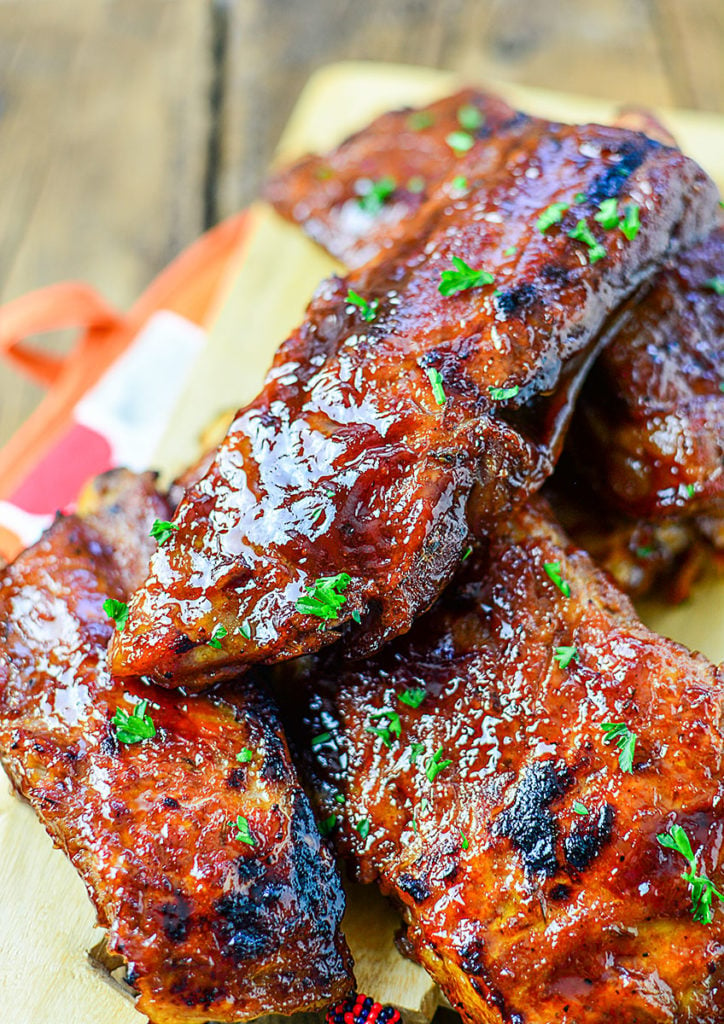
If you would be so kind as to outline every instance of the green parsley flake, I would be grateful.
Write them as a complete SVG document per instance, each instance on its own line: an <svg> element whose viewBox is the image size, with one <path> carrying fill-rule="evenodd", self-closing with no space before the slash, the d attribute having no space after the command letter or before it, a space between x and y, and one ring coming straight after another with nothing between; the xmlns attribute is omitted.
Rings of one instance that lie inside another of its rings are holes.
<svg viewBox="0 0 724 1024"><path fill-rule="evenodd" d="M468 546L462 556L462 557L461 561L465 561L469 558L473 551L473 550L472 546Z"/></svg>
<svg viewBox="0 0 724 1024"><path fill-rule="evenodd" d="M462 850L465 851L469 849L469 841L467 837L464 832L460 829L460 836L462 841L461 846Z"/></svg>
<svg viewBox="0 0 724 1024"><path fill-rule="evenodd" d="M566 598L570 597L571 591L568 582L563 579L561 573L561 566L559 561L544 562L544 570L553 583L556 585Z"/></svg>
<svg viewBox="0 0 724 1024"><path fill-rule="evenodd" d="M393 737L400 738L401 734L401 721L399 715L393 711L384 711L370 716L372 722L379 721L383 719L387 720L389 724L380 726L368 726L365 731L379 737L388 749L392 747Z"/></svg>
<svg viewBox="0 0 724 1024"><path fill-rule="evenodd" d="M563 202L558 202L552 204L545 209L538 219L536 225L539 232L544 233L551 227L561 221L564 214L568 209L569 205Z"/></svg>
<svg viewBox="0 0 724 1024"><path fill-rule="evenodd" d="M137 703L130 716L125 710L118 707L111 721L116 728L116 735L119 743L130 744L139 742L145 739L153 738L156 734L156 728L150 716L145 713L149 701L145 699Z"/></svg>
<svg viewBox="0 0 724 1024"><path fill-rule="evenodd" d="M426 767L426 777L431 784L442 771L453 763L451 759L444 759L444 750L441 746L435 753L429 761Z"/></svg>
<svg viewBox="0 0 724 1024"><path fill-rule="evenodd" d="M358 204L362 210L369 214L374 215L380 212L388 199L394 192L396 188L396 180L390 176L385 176L376 182L370 182L365 191L358 199Z"/></svg>
<svg viewBox="0 0 724 1024"><path fill-rule="evenodd" d="M605 732L604 743L615 742L619 750L619 766L623 772L632 774L635 748L637 740L636 734L630 730L624 722L617 723L603 723L600 728Z"/></svg>
<svg viewBox="0 0 724 1024"><path fill-rule="evenodd" d="M371 302L366 300L355 291L350 288L345 300L350 304L359 308L361 317L365 322L372 323L376 318L379 307L379 300L373 299Z"/></svg>
<svg viewBox="0 0 724 1024"><path fill-rule="evenodd" d="M217 649L221 649L222 644L221 643L222 639L229 635L227 629L221 624L217 624L214 629L210 638L207 643L211 647Z"/></svg>
<svg viewBox="0 0 724 1024"><path fill-rule="evenodd" d="M323 512L323 506L319 506L314 509L311 515L310 519L313 524L319 519Z"/></svg>
<svg viewBox="0 0 724 1024"><path fill-rule="evenodd" d="M690 870L682 872L681 878L689 884L691 893L693 918L697 923L710 924L713 920L714 913L712 904L714 895L724 903L724 894L718 891L711 880L705 874L697 874L696 870L697 866L696 859L688 836L682 826L674 823L667 833L657 835L657 840L661 846L676 851L687 860Z"/></svg>
<svg viewBox="0 0 724 1024"><path fill-rule="evenodd" d="M407 189L414 194L418 194L424 191L426 184L425 179L421 176L417 175L410 178L407 183Z"/></svg>
<svg viewBox="0 0 724 1024"><path fill-rule="evenodd" d="M585 805L578 801L574 801L573 806L573 811L577 814L583 816L588 816L590 812Z"/></svg>
<svg viewBox="0 0 724 1024"><path fill-rule="evenodd" d="M330 731L325 731L313 737L311 741L311 746L314 748L318 747L331 740L332 737Z"/></svg>
<svg viewBox="0 0 724 1024"><path fill-rule="evenodd" d="M639 206L636 204L628 204L625 208L623 217L619 225L620 230L629 241L633 240L639 232L640 228Z"/></svg>
<svg viewBox="0 0 724 1024"><path fill-rule="evenodd" d="M447 135L445 140L448 146L454 151L455 155L460 155L470 150L474 144L475 140L468 132L457 130Z"/></svg>
<svg viewBox="0 0 724 1024"><path fill-rule="evenodd" d="M318 824L318 830L323 837L328 837L338 822L336 814L332 814Z"/></svg>
<svg viewBox="0 0 724 1024"><path fill-rule="evenodd" d="M635 553L638 558L647 558L651 556L654 551L653 547L649 546L643 546L635 548Z"/></svg>
<svg viewBox="0 0 724 1024"><path fill-rule="evenodd" d="M574 659L577 663L580 660L576 646L561 646L556 648L554 654L554 658L558 663L561 669L567 668Z"/></svg>
<svg viewBox="0 0 724 1024"><path fill-rule="evenodd" d="M322 577L316 580L312 586L305 587L306 594L298 599L295 606L297 611L303 614L310 614L326 620L337 618L340 609L346 602L347 598L339 591L344 591L351 582L351 576L343 572L334 576Z"/></svg>
<svg viewBox="0 0 724 1024"><path fill-rule="evenodd" d="M585 193L580 192L575 194L574 199L574 204L579 205L586 201L586 197Z"/></svg>
<svg viewBox="0 0 724 1024"><path fill-rule="evenodd" d="M714 291L718 296L724 295L724 275L719 275L714 277L713 277L704 282L704 287Z"/></svg>
<svg viewBox="0 0 724 1024"><path fill-rule="evenodd" d="M413 111L407 118L406 123L407 127L413 131L419 131L432 126L434 123L434 117L429 111L423 110Z"/></svg>
<svg viewBox="0 0 724 1024"><path fill-rule="evenodd" d="M337 804L343 805L346 799L344 793L335 793L334 799Z"/></svg>
<svg viewBox="0 0 724 1024"><path fill-rule="evenodd" d="M421 687L412 687L397 695L399 700L404 704L414 709L418 708L424 700L427 694L425 689Z"/></svg>
<svg viewBox="0 0 724 1024"><path fill-rule="evenodd" d="M502 388L489 386L489 391L491 398L495 401L503 401L517 396L520 390L519 386L515 385L507 388Z"/></svg>
<svg viewBox="0 0 724 1024"><path fill-rule="evenodd" d="M255 846L255 842L251 834L248 820L243 815L238 815L236 821L229 822L230 828L236 829L236 833L232 835L233 839L251 846Z"/></svg>
<svg viewBox="0 0 724 1024"><path fill-rule="evenodd" d="M370 829L370 825L369 820L365 819L361 819L355 826L356 831L358 832L362 840L366 840L369 834Z"/></svg>
<svg viewBox="0 0 724 1024"><path fill-rule="evenodd" d="M470 103L460 107L457 113L457 119L462 128L469 132L472 132L481 127L484 123L485 118L481 111Z"/></svg>
<svg viewBox="0 0 724 1024"><path fill-rule="evenodd" d="M357 610L352 612L351 618L357 625L361 624L361 613Z"/></svg>
<svg viewBox="0 0 724 1024"><path fill-rule="evenodd" d="M127 604L108 597L103 603L103 609L107 616L114 621L115 627L119 632L123 632L128 618L129 610Z"/></svg>
<svg viewBox="0 0 724 1024"><path fill-rule="evenodd" d="M567 233L571 239L582 241L588 248L588 259L591 264L606 256L606 250L598 241L584 219L580 219L572 230Z"/></svg>
<svg viewBox="0 0 724 1024"><path fill-rule="evenodd" d="M513 245L506 248L503 252L503 256L511 256L517 254L517 246Z"/></svg>
<svg viewBox="0 0 724 1024"><path fill-rule="evenodd" d="M248 747L244 747L240 752L236 754L236 761L243 764L248 763L252 760L253 756L253 752Z"/></svg>
<svg viewBox="0 0 724 1024"><path fill-rule="evenodd" d="M620 218L619 217L616 198L609 198L603 200L598 207L598 211L594 216L594 220L601 224L603 228L609 230L618 227Z"/></svg>
<svg viewBox="0 0 724 1024"><path fill-rule="evenodd" d="M250 640L251 638L251 628L248 622L246 620L234 629L234 633L242 635L245 639Z"/></svg>
<svg viewBox="0 0 724 1024"><path fill-rule="evenodd" d="M460 292L494 283L494 275L487 271L474 269L457 256L452 256L451 261L456 270L442 270L438 290L441 295L447 297Z"/></svg>
<svg viewBox="0 0 724 1024"><path fill-rule="evenodd" d="M154 539L156 539L159 546L165 544L169 539L173 531L178 529L178 525L168 521L156 519L153 524L149 535Z"/></svg>
<svg viewBox="0 0 724 1024"><path fill-rule="evenodd" d="M416 763L417 759L425 750L425 744L421 743L414 742L410 744L410 762L413 766Z"/></svg>
<svg viewBox="0 0 724 1024"><path fill-rule="evenodd" d="M453 180L451 184L452 189L458 192L463 193L467 190L468 186L467 178L463 176L456 176Z"/></svg>
<svg viewBox="0 0 724 1024"><path fill-rule="evenodd" d="M426 372L432 386L433 395L438 406L443 406L447 400L444 390L441 373L435 368L427 368Z"/></svg>

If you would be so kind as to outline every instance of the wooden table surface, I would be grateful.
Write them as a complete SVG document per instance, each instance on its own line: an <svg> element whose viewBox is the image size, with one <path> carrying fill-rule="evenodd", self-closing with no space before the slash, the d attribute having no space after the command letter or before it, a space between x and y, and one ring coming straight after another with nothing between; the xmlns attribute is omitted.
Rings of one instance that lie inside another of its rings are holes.
<svg viewBox="0 0 724 1024"><path fill-rule="evenodd" d="M0 0L0 302L37 286L72 277L88 280L114 303L126 308L164 264L206 227L254 197L277 140L305 80L320 65L342 59L388 60L451 68L478 81L487 74L500 79L646 104L667 104L722 112L724 105L724 3L720 0L395 0L89 0ZM4 442L39 400L39 389L0 366L0 443Z"/></svg>

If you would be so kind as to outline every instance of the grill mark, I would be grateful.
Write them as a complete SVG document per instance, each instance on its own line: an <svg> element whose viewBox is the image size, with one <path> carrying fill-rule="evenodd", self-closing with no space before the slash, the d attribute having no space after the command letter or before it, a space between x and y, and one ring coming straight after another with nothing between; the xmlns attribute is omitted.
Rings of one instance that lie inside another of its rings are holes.
<svg viewBox="0 0 724 1024"><path fill-rule="evenodd" d="M661 144L641 134L623 143L619 151L619 161L613 166L608 168L597 177L585 192L586 199L592 203L598 204L603 200L609 198L617 198L620 194L627 178L634 173L653 149L662 148Z"/></svg>
<svg viewBox="0 0 724 1024"><path fill-rule="evenodd" d="M500 814L493 827L493 834L509 838L521 855L526 873L552 876L559 869L555 849L559 830L555 817L547 808L553 800L564 793L571 783L570 773L563 762L544 761L535 763L523 769L516 787L513 803Z"/></svg>
<svg viewBox="0 0 724 1024"><path fill-rule="evenodd" d="M597 817L592 820L586 819L575 825L563 843L564 854L568 864L578 871L584 871L599 854L610 837L615 816L614 808L607 803L600 811Z"/></svg>

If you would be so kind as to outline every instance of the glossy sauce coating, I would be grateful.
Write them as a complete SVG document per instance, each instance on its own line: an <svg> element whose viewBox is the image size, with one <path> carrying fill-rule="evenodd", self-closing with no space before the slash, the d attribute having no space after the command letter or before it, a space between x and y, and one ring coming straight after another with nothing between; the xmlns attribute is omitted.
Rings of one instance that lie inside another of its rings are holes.
<svg viewBox="0 0 724 1024"><path fill-rule="evenodd" d="M101 478L86 499L86 513L56 520L40 541L5 571L0 588L0 758L11 779L81 875L109 937L109 948L127 960L129 981L139 993L137 1007L157 1024L247 1020L263 1013L321 1008L352 989L351 961L339 928L345 902L331 857L320 841L309 803L301 789L275 711L265 692L249 681L242 690L223 689L192 699L134 681L115 682L105 668L105 650L113 627L101 606L107 596L122 600L142 576L155 543L148 536L154 518L168 519L169 508L153 488L152 479L120 472ZM111 719L119 706L130 713L139 699L146 699L158 735L137 744L119 744ZM245 816L255 845L236 841L229 823ZM241 764L236 757L245 747L252 751L252 760Z"/></svg>
<svg viewBox="0 0 724 1024"><path fill-rule="evenodd" d="M460 160L447 138L457 131L469 136L475 145L484 145L493 135L528 121L500 98L468 87L423 108L386 112L326 155L309 155L273 175L265 186L264 195L284 217L303 225L306 233L349 267L358 267L389 245L391 236L419 209ZM379 208L366 209L364 196L373 185L392 179L395 188L379 203ZM466 130L460 122L477 110L479 124Z"/></svg>
<svg viewBox="0 0 724 1024"><path fill-rule="evenodd" d="M479 531L539 487L552 470L582 377L625 301L672 250L700 235L717 205L714 185L691 160L636 133L597 126L572 127L531 120L526 129L503 132L459 163L470 187L463 197L440 187L389 250L346 279L324 281L309 308L306 321L281 347L260 397L239 413L205 477L181 500L172 537L153 557L149 577L132 600L127 629L111 643L111 667L121 675L146 674L166 685L198 685L237 671L240 666L285 659L330 643L354 614L362 620L348 629L346 641L360 654L408 628L452 576L470 533ZM296 602L318 579L341 573L351 577L340 616L324 631L320 619L296 610ZM641 206L641 229L633 241L603 229L592 219L603 197L615 197ZM442 271L452 268L453 255L494 275L494 283L444 297L439 292ZM590 264L587 245L567 236L581 218L606 247L606 257ZM538 217L555 201L572 207L544 234L537 227ZM379 306L371 322L347 298L349 287ZM218 650L207 643L221 625L228 633ZM439 374L445 404L437 401L429 375ZM513 388L512 397L496 401L490 388Z"/></svg>
<svg viewBox="0 0 724 1024"><path fill-rule="evenodd" d="M634 316L624 322L592 372L581 397L580 409L571 431L571 445L579 454L579 464L600 494L621 511L635 517L658 518L672 514L724 516L724 295L719 295L709 283L724 274L724 226L713 231L703 242L678 256L656 278L650 291L637 305Z"/></svg>
<svg viewBox="0 0 724 1024"><path fill-rule="evenodd" d="M433 609L374 659L348 664L331 652L277 670L290 739L302 753L321 816L336 816L330 840L362 881L377 883L394 898L405 919L402 949L427 968L465 1019L476 1024L720 1024L724 1017L724 906L716 901L711 925L693 922L683 857L660 846L655 837L677 822L688 832L700 870L724 888L723 680L712 664L651 633L637 619L628 601L581 551L573 549L541 504L517 515L466 562L459 576ZM637 736L632 774L620 770L616 746L604 743L604 723L625 723ZM573 646L577 652L565 668L555 659L556 649ZM549 564L556 562L569 597L545 573ZM399 699L422 688L424 697L415 709ZM393 725L388 743L372 730Z"/></svg>

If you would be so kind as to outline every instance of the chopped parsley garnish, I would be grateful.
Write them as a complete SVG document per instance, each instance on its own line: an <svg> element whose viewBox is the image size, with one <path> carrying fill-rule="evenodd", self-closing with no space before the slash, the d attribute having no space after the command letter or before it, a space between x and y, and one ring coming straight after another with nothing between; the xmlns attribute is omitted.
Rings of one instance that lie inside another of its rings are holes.
<svg viewBox="0 0 724 1024"><path fill-rule="evenodd" d="M357 610L352 612L351 619L357 624L361 624L361 613Z"/></svg>
<svg viewBox="0 0 724 1024"><path fill-rule="evenodd" d="M435 368L427 368L426 372L431 383L434 397L437 405L442 406L446 403L447 399L444 390L441 373Z"/></svg>
<svg viewBox="0 0 724 1024"><path fill-rule="evenodd" d="M330 731L326 731L321 733L314 736L311 741L311 746L314 748L320 746L329 741L332 737Z"/></svg>
<svg viewBox="0 0 724 1024"><path fill-rule="evenodd" d="M573 660L579 661L578 651L576 646L558 646L554 653L554 658L558 663L561 669L567 668Z"/></svg>
<svg viewBox="0 0 724 1024"><path fill-rule="evenodd" d="M369 820L365 819L361 819L355 826L356 831L358 832L362 840L366 840L369 834L370 829L370 825Z"/></svg>
<svg viewBox="0 0 724 1024"><path fill-rule="evenodd" d="M603 723L600 728L605 732L604 743L615 742L619 750L619 766L623 772L632 773L635 749L637 737L624 722L617 723Z"/></svg>
<svg viewBox="0 0 724 1024"><path fill-rule="evenodd" d="M689 499L693 498L695 494L695 489L694 485L690 483L685 483L684 487L686 494Z"/></svg>
<svg viewBox="0 0 724 1024"><path fill-rule="evenodd" d="M724 276L720 275L711 278L704 282L704 287L713 290L718 295L724 295Z"/></svg>
<svg viewBox="0 0 724 1024"><path fill-rule="evenodd" d="M312 523L316 522L323 513L323 506L319 506L314 509L310 518Z"/></svg>
<svg viewBox="0 0 724 1024"><path fill-rule="evenodd" d="M503 252L503 256L511 256L517 254L517 246L513 245L506 248Z"/></svg>
<svg viewBox="0 0 724 1024"><path fill-rule="evenodd" d="M155 539L160 546L167 542L174 530L178 529L178 525L168 521L156 519L153 524L150 532L150 536Z"/></svg>
<svg viewBox="0 0 724 1024"><path fill-rule="evenodd" d="M472 546L468 546L462 556L462 557L461 561L465 561L469 558L473 551L473 550Z"/></svg>
<svg viewBox="0 0 724 1024"><path fill-rule="evenodd" d="M627 204L624 211L624 215L619 224L620 230L629 241L633 240L637 235L640 228L639 207L637 204Z"/></svg>
<svg viewBox="0 0 724 1024"><path fill-rule="evenodd" d="M489 386L490 397L495 401L504 401L516 397L520 390L520 386L514 385L508 388L504 388Z"/></svg>
<svg viewBox="0 0 724 1024"><path fill-rule="evenodd" d="M111 721L116 728L116 736L120 743L129 744L152 738L156 735L156 728L150 716L145 713L149 701L145 699L136 704L130 716L125 710L118 707Z"/></svg>
<svg viewBox="0 0 724 1024"><path fill-rule="evenodd" d="M654 549L650 546L642 546L636 548L635 553L637 557L641 558L645 558L650 557L653 553Z"/></svg>
<svg viewBox="0 0 724 1024"><path fill-rule="evenodd" d="M468 186L467 178L463 176L456 176L453 180L451 184L452 188L456 191L460 192L464 192L467 190Z"/></svg>
<svg viewBox="0 0 724 1024"><path fill-rule="evenodd" d="M346 301L350 304L359 308L362 319L366 322L373 322L377 315L379 307L379 300L374 299L370 302L366 300L355 291L350 288L346 297Z"/></svg>
<svg viewBox="0 0 724 1024"><path fill-rule="evenodd" d="M249 625L248 621L244 620L234 631L236 633L242 635L245 639L250 640L251 638L251 629Z"/></svg>
<svg viewBox="0 0 724 1024"><path fill-rule="evenodd" d="M383 177L376 182L370 182L366 190L358 199L358 203L361 209L370 214L378 214L383 207L385 203L394 192L396 188L396 183L395 179L388 175Z"/></svg>
<svg viewBox="0 0 724 1024"><path fill-rule="evenodd" d="M337 618L340 609L346 602L347 598L339 591L344 591L350 584L352 577L348 574L343 572L334 576L322 577L316 580L312 586L305 587L306 593L296 601L296 610L301 613L313 615L326 620Z"/></svg>
<svg viewBox="0 0 724 1024"><path fill-rule="evenodd" d="M460 107L457 113L457 119L462 128L470 132L474 131L483 125L485 119L481 111L476 107L471 104L467 104Z"/></svg>
<svg viewBox="0 0 724 1024"><path fill-rule="evenodd" d="M365 731L379 737L387 748L391 748L393 740L393 736L399 739L401 734L401 721L399 715L393 711L384 711L370 716L371 722L380 721L385 718L389 724L378 726L368 726Z"/></svg>
<svg viewBox="0 0 724 1024"><path fill-rule="evenodd" d="M544 569L547 575L563 594L567 599L571 593L569 583L562 578L560 561L544 562Z"/></svg>
<svg viewBox="0 0 724 1024"><path fill-rule="evenodd" d="M580 219L572 230L568 232L568 236L572 239L582 241L588 248L588 259L591 264L606 256L606 251L602 244L598 241L584 219Z"/></svg>
<svg viewBox="0 0 724 1024"><path fill-rule="evenodd" d="M221 649L221 641L228 635L228 631L223 624L217 624L214 629L208 641L208 646L217 649Z"/></svg>
<svg viewBox="0 0 724 1024"><path fill-rule="evenodd" d="M696 859L689 838L681 825L673 824L667 833L657 835L657 839L661 846L676 851L687 860L690 870L682 872L681 876L690 886L692 902L692 914L695 921L704 924L711 924L714 914L712 905L714 896L724 903L724 894L718 891L711 880L705 874L697 874L696 867Z"/></svg>
<svg viewBox="0 0 724 1024"><path fill-rule="evenodd" d="M345 802L345 795L342 793L335 793L334 799L337 804L343 805Z"/></svg>
<svg viewBox="0 0 724 1024"><path fill-rule="evenodd" d="M251 834L248 821L243 815L238 815L236 821L228 823L232 829L236 828L236 833L231 837L236 840L251 846L255 846L255 842Z"/></svg>
<svg viewBox="0 0 724 1024"><path fill-rule="evenodd" d="M123 632L125 627L129 612L128 605L124 603L108 597L103 603L103 609L107 616L112 619L118 632Z"/></svg>
<svg viewBox="0 0 724 1024"><path fill-rule="evenodd" d="M399 700L404 704L415 709L421 705L427 694L425 689L421 687L412 687L397 695Z"/></svg>
<svg viewBox="0 0 724 1024"><path fill-rule="evenodd" d="M456 155L460 155L470 150L474 144L475 140L468 132L460 130L456 130L447 135L446 140L447 145L453 150Z"/></svg>
<svg viewBox="0 0 724 1024"><path fill-rule="evenodd" d="M588 816L590 812L585 805L578 801L574 801L573 806L573 811L577 814L583 816Z"/></svg>
<svg viewBox="0 0 724 1024"><path fill-rule="evenodd" d="M329 836L337 823L337 817L335 813L318 823L318 830L323 837Z"/></svg>
<svg viewBox="0 0 724 1024"><path fill-rule="evenodd" d="M574 199L574 203L578 205L582 204L586 201L586 197L585 193L580 192L575 194Z"/></svg>
<svg viewBox="0 0 724 1024"><path fill-rule="evenodd" d="M442 271L438 289L439 293L445 297L464 291L494 283L494 276L488 271L474 269L457 256L452 256L451 261L456 269Z"/></svg>
<svg viewBox="0 0 724 1024"><path fill-rule="evenodd" d="M431 784L442 771L453 763L452 760L444 758L444 750L441 746L428 762L425 772L428 780Z"/></svg>
<svg viewBox="0 0 724 1024"><path fill-rule="evenodd" d="M460 829L460 834L462 842L461 845L462 850L464 851L468 850L469 846L469 841L467 837L464 832Z"/></svg>
<svg viewBox="0 0 724 1024"><path fill-rule="evenodd" d="M253 756L253 752L248 747L244 747L240 752L236 754L236 761L243 764L248 763L252 760Z"/></svg>
<svg viewBox="0 0 724 1024"><path fill-rule="evenodd" d="M432 114L425 110L419 110L413 112L407 117L406 122L407 127L413 131L419 131L432 126L434 123L434 118Z"/></svg>
<svg viewBox="0 0 724 1024"><path fill-rule="evenodd" d="M608 230L616 228L619 224L618 203L617 198L606 198L599 204L598 211L594 216L594 220L601 224L603 228Z"/></svg>
<svg viewBox="0 0 724 1024"><path fill-rule="evenodd" d="M538 231L544 233L551 227L561 221L564 214L569 208L568 204L563 202L556 202L547 207L539 217L536 224Z"/></svg>
<svg viewBox="0 0 724 1024"><path fill-rule="evenodd" d="M410 744L410 762L413 766L416 763L417 759L420 754L424 753L425 749L425 744L421 743L414 742Z"/></svg>
<svg viewBox="0 0 724 1024"><path fill-rule="evenodd" d="M424 191L426 183L424 178L419 175L415 175L408 180L407 185L407 189L414 194L418 194Z"/></svg>

